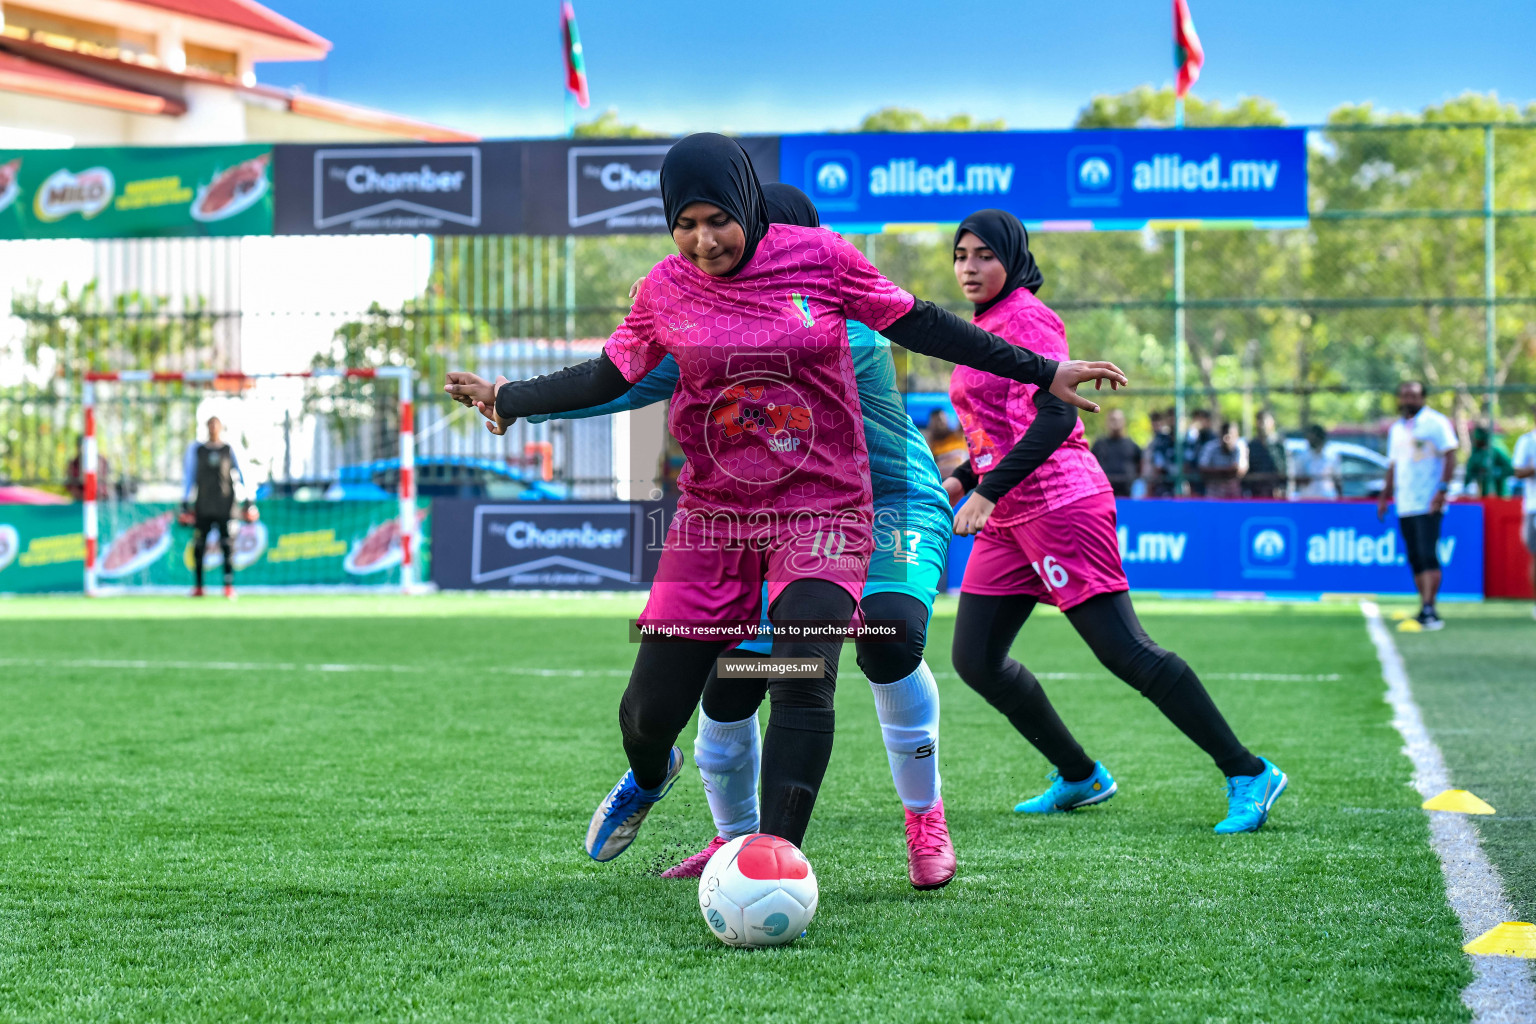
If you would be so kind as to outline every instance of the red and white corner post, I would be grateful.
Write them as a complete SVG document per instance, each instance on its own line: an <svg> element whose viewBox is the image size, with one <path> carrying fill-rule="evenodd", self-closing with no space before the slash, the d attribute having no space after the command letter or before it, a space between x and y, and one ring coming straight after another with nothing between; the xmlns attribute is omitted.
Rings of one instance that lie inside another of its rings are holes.
<svg viewBox="0 0 1536 1024"><path fill-rule="evenodd" d="M82 389L82 401L84 422L80 452L83 493L84 585L85 596L94 596L97 588L97 564L99 525L98 504L98 464L96 430L95 387L93 380L85 379Z"/></svg>
<svg viewBox="0 0 1536 1024"><path fill-rule="evenodd" d="M399 387L399 529L401 541L401 587L406 594L416 588L420 581L419 563L420 551L416 496L414 432L413 374L409 367L394 368Z"/></svg>

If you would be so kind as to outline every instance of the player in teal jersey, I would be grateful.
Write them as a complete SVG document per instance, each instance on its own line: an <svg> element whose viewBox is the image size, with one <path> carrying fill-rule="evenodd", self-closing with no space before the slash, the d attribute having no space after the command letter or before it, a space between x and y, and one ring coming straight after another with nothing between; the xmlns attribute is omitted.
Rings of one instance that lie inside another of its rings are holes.
<svg viewBox="0 0 1536 1024"><path fill-rule="evenodd" d="M937 889L953 879L957 865L943 810L938 766L939 700L935 680L923 657L928 622L944 570L953 521L949 501L927 443L907 413L897 382L889 341L861 323L847 323L870 464L876 544L859 608L864 623L894 623L896 639L861 638L856 645L858 662L872 687L894 784L905 808L910 880L917 889ZM666 872L665 877L698 877L711 854L730 839L758 831L759 732L756 711L767 689L767 678L716 679L712 674L703 694L695 753L718 834L706 847ZM562 414L555 418L583 418L636 409L672 398L680 372L670 355L621 398L603 406ZM808 198L788 185L765 185L771 221L815 227L819 220ZM757 639L736 648L741 653L766 657L771 644ZM767 629L766 600L762 628Z"/></svg>

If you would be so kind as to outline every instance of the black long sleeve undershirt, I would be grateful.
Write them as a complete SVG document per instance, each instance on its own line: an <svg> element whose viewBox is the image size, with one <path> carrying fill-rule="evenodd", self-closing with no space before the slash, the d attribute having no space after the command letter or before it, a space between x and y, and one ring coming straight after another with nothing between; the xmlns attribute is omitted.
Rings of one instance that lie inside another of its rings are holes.
<svg viewBox="0 0 1536 1024"><path fill-rule="evenodd" d="M540 377L507 383L498 390L495 401L496 413L506 420L537 414L563 413L602 405L625 395L633 386L605 353L595 358Z"/></svg>
<svg viewBox="0 0 1536 1024"><path fill-rule="evenodd" d="M1077 422L1076 409L1045 391L1039 391L1034 399L1037 413L1024 434L997 466L978 479L969 460L950 474L959 480L966 491L974 491L994 504L1037 469L1070 435Z"/></svg>
<svg viewBox="0 0 1536 1024"><path fill-rule="evenodd" d="M1021 346L1014 345L964 320L947 310L924 300L916 299L911 310L879 333L894 343L912 351L965 365L1016 381L1036 385L1047 392L1051 386L1059 363Z"/></svg>
<svg viewBox="0 0 1536 1024"><path fill-rule="evenodd" d="M965 321L949 311L922 300L916 300L911 310L879 333L909 350L966 365L1009 379L1050 389L1058 364L1026 348L1016 346ZM561 413L603 405L624 395L633 386L606 355L540 377L507 383L496 393L496 411L503 419L512 419L530 415Z"/></svg>

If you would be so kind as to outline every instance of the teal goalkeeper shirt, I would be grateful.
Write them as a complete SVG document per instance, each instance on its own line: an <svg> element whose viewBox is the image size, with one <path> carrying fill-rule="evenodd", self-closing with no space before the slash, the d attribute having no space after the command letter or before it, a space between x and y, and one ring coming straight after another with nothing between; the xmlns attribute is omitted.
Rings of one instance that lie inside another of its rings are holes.
<svg viewBox="0 0 1536 1024"><path fill-rule="evenodd" d="M869 454L876 529L923 529L948 535L952 527L952 512L935 462L925 439L906 411L898 386L889 341L860 322L846 322ZM530 421L539 422L547 418L570 419L601 416L645 407L671 398L680 375L677 366L670 354L623 396L603 405L549 416L530 416Z"/></svg>

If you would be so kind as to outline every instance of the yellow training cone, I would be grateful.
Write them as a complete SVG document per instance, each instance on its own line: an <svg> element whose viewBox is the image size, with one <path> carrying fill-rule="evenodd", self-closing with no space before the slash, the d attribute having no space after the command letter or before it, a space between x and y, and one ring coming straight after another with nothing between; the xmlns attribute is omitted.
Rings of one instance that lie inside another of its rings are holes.
<svg viewBox="0 0 1536 1024"><path fill-rule="evenodd" d="M1423 802L1422 807L1429 810L1446 811L1473 814L1492 814L1496 813L1494 808L1480 798L1465 790L1451 789Z"/></svg>
<svg viewBox="0 0 1536 1024"><path fill-rule="evenodd" d="M1464 945L1464 951L1470 954L1515 957L1536 959L1536 925L1523 922L1507 922L1498 925L1476 939Z"/></svg>
<svg viewBox="0 0 1536 1024"><path fill-rule="evenodd" d="M1415 619L1407 618L1399 622L1396 628L1398 632L1409 633L1422 631L1422 626L1420 622Z"/></svg>

